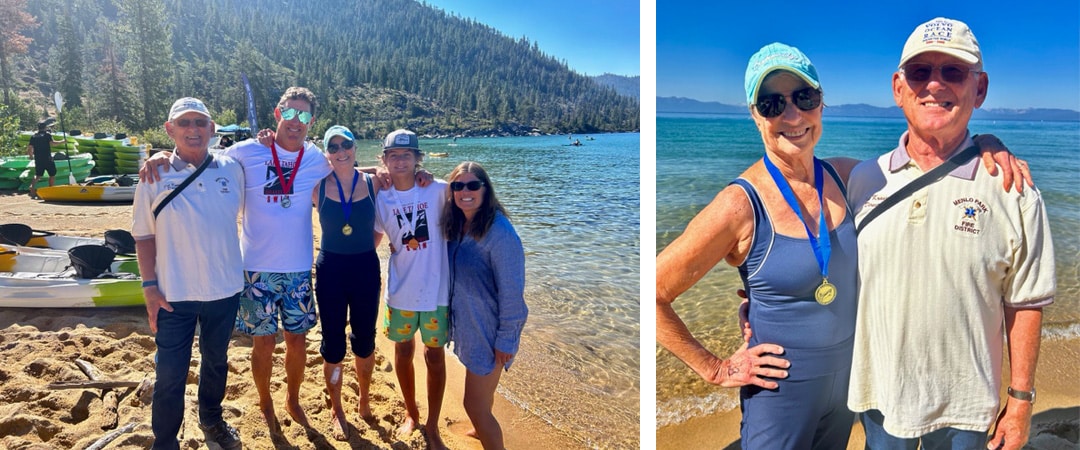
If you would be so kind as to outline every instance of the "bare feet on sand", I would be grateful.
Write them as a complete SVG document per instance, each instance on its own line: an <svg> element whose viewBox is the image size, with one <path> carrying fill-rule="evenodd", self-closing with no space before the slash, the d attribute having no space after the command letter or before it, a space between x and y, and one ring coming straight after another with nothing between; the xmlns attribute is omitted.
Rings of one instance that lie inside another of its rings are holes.
<svg viewBox="0 0 1080 450"><path fill-rule="evenodd" d="M429 445L429 449L434 450L448 450L441 438L437 425L425 425L425 436Z"/></svg>
<svg viewBox="0 0 1080 450"><path fill-rule="evenodd" d="M261 413L268 427L270 434L280 434L281 431L280 426L275 414L273 405L271 403L270 405L260 406Z"/></svg>
<svg viewBox="0 0 1080 450"><path fill-rule="evenodd" d="M305 428L309 428L310 424L302 408L296 399L286 398L286 408L288 413L294 422Z"/></svg>
<svg viewBox="0 0 1080 450"><path fill-rule="evenodd" d="M416 428L417 420L407 415L402 425L398 428L397 433L397 438L402 439L407 438Z"/></svg>
<svg viewBox="0 0 1080 450"><path fill-rule="evenodd" d="M470 429L464 433L465 436L476 439L479 439L478 434L475 428Z"/></svg>
<svg viewBox="0 0 1080 450"><path fill-rule="evenodd" d="M335 439L339 441L347 441L349 438L349 425L346 419L343 411L332 411L332 434Z"/></svg>
<svg viewBox="0 0 1080 450"><path fill-rule="evenodd" d="M375 418L368 404L361 402L358 406L357 411L359 418L364 421L369 422L373 421Z"/></svg>

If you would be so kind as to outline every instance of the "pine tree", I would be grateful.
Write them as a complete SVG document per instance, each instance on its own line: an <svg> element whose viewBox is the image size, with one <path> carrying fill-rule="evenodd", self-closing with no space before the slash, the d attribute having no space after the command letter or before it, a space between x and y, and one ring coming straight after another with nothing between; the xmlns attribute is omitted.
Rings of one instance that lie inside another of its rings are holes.
<svg viewBox="0 0 1080 450"><path fill-rule="evenodd" d="M117 27L124 39L123 43L128 58L125 64L128 72L132 74L137 92L142 118L136 123L143 129L153 126L165 117L165 110L170 102L167 89L170 84L170 76L173 72L172 65L171 31L166 17L164 5L161 0L115 0L120 16Z"/></svg>
<svg viewBox="0 0 1080 450"><path fill-rule="evenodd" d="M27 52L32 39L22 34L23 31L35 28L38 24L32 15L26 13L26 0L0 0L0 80L2 80L2 88L4 92L4 104L11 106L10 92L12 88L11 61L12 56Z"/></svg>
<svg viewBox="0 0 1080 450"><path fill-rule="evenodd" d="M74 107L82 105L83 87L82 83L83 69L81 38L76 31L74 22L68 15L60 15L58 19L59 37L59 44L57 49L56 63L51 67L55 67L51 74L64 98L66 103Z"/></svg>

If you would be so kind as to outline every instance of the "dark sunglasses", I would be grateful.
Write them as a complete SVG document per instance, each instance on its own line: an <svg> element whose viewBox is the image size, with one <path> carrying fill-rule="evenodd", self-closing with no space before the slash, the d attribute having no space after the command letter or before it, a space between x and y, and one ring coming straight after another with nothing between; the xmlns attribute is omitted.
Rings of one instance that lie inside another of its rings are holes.
<svg viewBox="0 0 1080 450"><path fill-rule="evenodd" d="M478 191L484 184L482 181L474 180L466 183L460 182L455 181L450 183L451 191L458 192L466 189L469 191Z"/></svg>
<svg viewBox="0 0 1080 450"><path fill-rule="evenodd" d="M300 111L294 108L287 108L279 111L282 119L287 121L298 117L300 122L306 125L310 123L312 118L312 113L307 111Z"/></svg>
<svg viewBox="0 0 1080 450"><path fill-rule="evenodd" d="M193 122L195 126L199 128L203 128L207 127L209 123L209 119L202 118L194 119L188 119L177 119L172 122L180 128L186 128L191 126Z"/></svg>
<svg viewBox="0 0 1080 450"><path fill-rule="evenodd" d="M329 154L335 154L339 151L348 150L354 148L354 142L349 140L345 140L340 144L327 144L326 149Z"/></svg>
<svg viewBox="0 0 1080 450"><path fill-rule="evenodd" d="M910 63L904 65L901 70L907 80L910 81L920 83L929 81L932 75L935 70L939 71L943 81L952 84L962 84L965 80L969 73L977 73L981 72L961 64L947 64L936 67L926 63Z"/></svg>
<svg viewBox="0 0 1080 450"><path fill-rule="evenodd" d="M760 95L756 103L755 107L762 116L766 118L773 118L782 114L786 107L787 102L785 96L781 94ZM808 87L792 92L791 97L793 102L797 108L803 111L810 111L815 109L821 105L822 99L822 92L811 87Z"/></svg>

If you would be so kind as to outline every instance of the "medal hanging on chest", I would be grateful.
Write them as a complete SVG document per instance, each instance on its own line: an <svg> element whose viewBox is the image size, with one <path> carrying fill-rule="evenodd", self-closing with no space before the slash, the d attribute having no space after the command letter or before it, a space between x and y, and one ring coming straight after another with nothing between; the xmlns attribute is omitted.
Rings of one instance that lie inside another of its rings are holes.
<svg viewBox="0 0 1080 450"><path fill-rule="evenodd" d="M406 247L411 250L416 250L420 247L416 234L416 224L418 220L419 210L419 204L418 199L419 187L415 186L411 188L413 190L412 207L412 214L410 217L406 212L404 206L401 202L396 189L391 188L390 192L398 206L399 213L402 219L402 227L407 224L408 228L402 230L402 237L411 236L405 243Z"/></svg>
<svg viewBox="0 0 1080 450"><path fill-rule="evenodd" d="M815 290L814 295L816 301L821 305L829 305L834 301L837 295L837 287L828 281L828 265L831 254L831 245L829 232L825 218L826 212L823 196L823 165L816 157L813 161L814 165L815 187L819 201L819 214L820 218L817 237L812 233L801 213L801 209L793 191L781 173L766 155L764 159L764 164L785 200L803 224L818 264L821 270L822 282Z"/></svg>
<svg viewBox="0 0 1080 450"><path fill-rule="evenodd" d="M353 175L352 185L350 190L348 199L346 200L342 185L336 173L332 172L334 177L339 194L339 200L341 203L343 211L344 223L342 230L343 235L348 236L352 235L353 229L349 223L349 221L351 214L351 207L353 203L353 196L358 179L359 173L354 170Z"/></svg>
<svg viewBox="0 0 1080 450"><path fill-rule="evenodd" d="M823 278L822 284L815 289L815 298L818 303L822 305L828 305L836 298L836 287L832 284L828 282L827 278Z"/></svg>
<svg viewBox="0 0 1080 450"><path fill-rule="evenodd" d="M301 147L298 154L290 177L286 177L279 160L275 141L271 140L270 148L272 153L274 166L278 179L280 185L282 189L282 197L279 203L283 209L291 207L291 200L289 196L293 193L292 188L301 166L302 158L304 154L304 147Z"/></svg>

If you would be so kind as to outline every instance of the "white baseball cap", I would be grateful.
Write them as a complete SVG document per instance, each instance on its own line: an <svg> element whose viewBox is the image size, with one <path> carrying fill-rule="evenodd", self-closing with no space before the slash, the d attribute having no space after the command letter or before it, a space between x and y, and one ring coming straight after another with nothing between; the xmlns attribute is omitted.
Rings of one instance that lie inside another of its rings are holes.
<svg viewBox="0 0 1080 450"><path fill-rule="evenodd" d="M942 17L938 17L920 25L915 29L906 41L898 67L902 66L912 58L922 53L929 52L939 52L953 56L969 64L981 64L982 60L979 45L970 28L963 22Z"/></svg>

